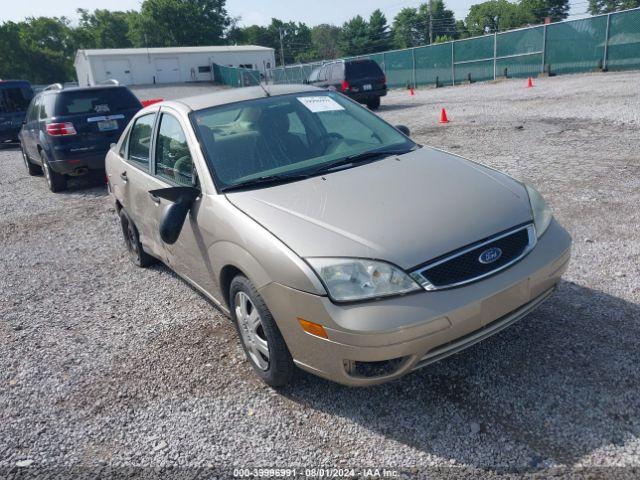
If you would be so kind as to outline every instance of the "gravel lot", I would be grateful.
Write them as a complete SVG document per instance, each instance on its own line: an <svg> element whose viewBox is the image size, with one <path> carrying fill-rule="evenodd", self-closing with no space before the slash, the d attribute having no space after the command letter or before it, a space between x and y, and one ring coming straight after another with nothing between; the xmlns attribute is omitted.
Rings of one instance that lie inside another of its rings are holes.
<svg viewBox="0 0 640 480"><path fill-rule="evenodd" d="M547 469L581 469L604 476L633 476L631 467L640 468L640 235L640 102L638 92L640 73L609 73L537 79L535 88L526 90L524 80L416 91L414 98L405 91L390 92L379 113L390 122L408 124L415 139L486 163L537 185L575 240L573 261L557 293L541 308L511 328L455 356L391 384L365 389L349 389L300 373L297 385L277 393L259 382L251 372L229 321L163 265L148 270L136 269L126 258L117 220L104 187L79 181L63 194L49 194L42 178L27 176L17 148L0 150L0 241L0 478L29 463L31 472L75 466L83 472L122 467L207 467L254 466L391 466L409 478L418 472L457 476L498 476L516 473L549 473ZM144 90L145 98L184 95L166 88ZM446 107L451 124L438 125L439 108ZM173 470L172 475L193 475L194 470Z"/></svg>

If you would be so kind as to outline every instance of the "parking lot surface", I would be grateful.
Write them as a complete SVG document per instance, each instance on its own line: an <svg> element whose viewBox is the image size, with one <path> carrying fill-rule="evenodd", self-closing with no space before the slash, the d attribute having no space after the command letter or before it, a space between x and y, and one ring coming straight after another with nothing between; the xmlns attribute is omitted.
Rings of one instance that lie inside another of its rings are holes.
<svg viewBox="0 0 640 480"><path fill-rule="evenodd" d="M517 324L468 350L390 384L364 389L350 389L301 373L296 384L279 392L264 385L251 373L230 321L164 266L138 270L126 258L118 222L105 187L76 180L64 194L48 193L43 178L27 176L18 148L0 149L0 410L0 470L25 461L31 468L65 466L273 466L372 466L396 468L408 477L434 466L453 468L456 476L538 472L554 467L594 467L606 474L629 472L615 467L640 466L640 234L640 102L638 92L640 73L607 73L539 79L531 90L520 80L437 89L389 92L379 112L389 122L410 126L414 139L474 159L536 184L574 240L573 261L557 292L547 303ZM452 123L438 124L438 113L444 106Z"/></svg>

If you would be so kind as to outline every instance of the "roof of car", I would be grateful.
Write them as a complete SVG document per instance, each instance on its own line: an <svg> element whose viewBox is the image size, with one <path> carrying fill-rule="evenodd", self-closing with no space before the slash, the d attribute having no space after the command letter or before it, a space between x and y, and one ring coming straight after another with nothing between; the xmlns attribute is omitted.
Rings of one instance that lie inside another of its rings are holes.
<svg viewBox="0 0 640 480"><path fill-rule="evenodd" d="M190 97L182 98L174 101L185 105L192 110L196 110L243 101L267 97L262 87L256 86L254 87L248 87L224 90ZM314 91L323 91L323 89L313 86L296 84L298 85L269 85L265 86L271 96L275 96Z"/></svg>
<svg viewBox="0 0 640 480"><path fill-rule="evenodd" d="M72 92L77 92L97 90L112 89L119 89L128 88L123 85L96 85L94 86L89 86L79 87L81 86L66 87L59 89L41 90L43 91L37 92L41 95L50 94L58 94Z"/></svg>

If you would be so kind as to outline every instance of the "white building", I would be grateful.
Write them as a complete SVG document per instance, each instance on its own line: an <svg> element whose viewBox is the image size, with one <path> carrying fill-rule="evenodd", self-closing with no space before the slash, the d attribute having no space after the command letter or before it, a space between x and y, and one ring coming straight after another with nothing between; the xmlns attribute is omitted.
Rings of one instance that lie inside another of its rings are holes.
<svg viewBox="0 0 640 480"><path fill-rule="evenodd" d="M115 79L125 85L140 85L164 83L175 83L212 80L211 64L216 63L221 65L256 69L265 74L267 69L275 66L274 49L265 47L249 45L247 46L211 46L156 48L96 49L78 50L74 62L79 85L84 86L96 85L109 79Z"/></svg>

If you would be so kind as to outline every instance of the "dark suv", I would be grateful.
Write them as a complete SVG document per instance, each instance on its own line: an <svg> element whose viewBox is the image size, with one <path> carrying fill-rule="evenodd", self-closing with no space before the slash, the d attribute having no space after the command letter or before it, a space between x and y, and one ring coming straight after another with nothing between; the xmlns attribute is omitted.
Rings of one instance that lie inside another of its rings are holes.
<svg viewBox="0 0 640 480"><path fill-rule="evenodd" d="M29 82L22 80L0 80L0 144L9 141L14 141L18 139L18 135L22 124L25 117L25 113L30 102L33 97L33 91Z"/></svg>
<svg viewBox="0 0 640 480"><path fill-rule="evenodd" d="M142 106L136 96L126 87L118 85L76 88L63 88L60 84L55 84L36 95L29 106L20 136L24 161L30 175L44 174L51 191L56 192L66 189L68 176L75 176L104 171L105 156L111 144L117 142L128 122Z"/></svg>
<svg viewBox="0 0 640 480"><path fill-rule="evenodd" d="M359 60L341 60L329 63L315 69L309 76L307 83L315 86L327 88L334 88L351 98L366 105L371 109L377 109L380 105L380 97L387 95L386 77L377 63L369 59L361 59Z"/></svg>

